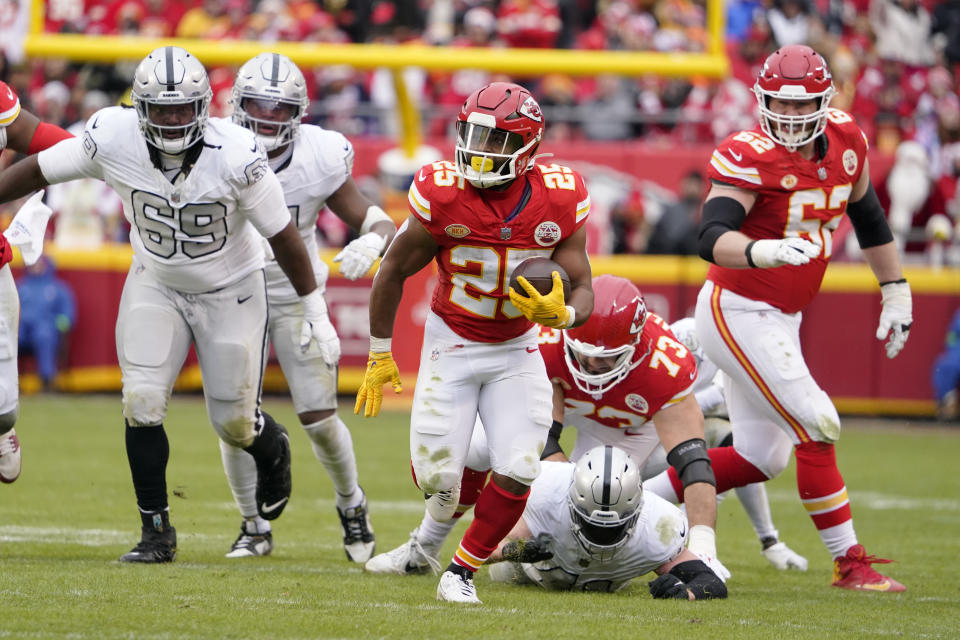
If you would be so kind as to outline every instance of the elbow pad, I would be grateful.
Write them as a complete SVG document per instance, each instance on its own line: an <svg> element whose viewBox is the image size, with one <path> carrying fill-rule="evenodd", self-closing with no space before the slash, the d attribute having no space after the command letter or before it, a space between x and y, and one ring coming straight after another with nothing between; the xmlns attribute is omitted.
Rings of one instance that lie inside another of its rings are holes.
<svg viewBox="0 0 960 640"><path fill-rule="evenodd" d="M698 240L698 253L705 261L714 262L713 249L718 238L726 232L739 230L747 214L742 204L732 198L726 197L716 197L704 202Z"/></svg>
<svg viewBox="0 0 960 640"><path fill-rule="evenodd" d="M893 236L883 209L871 182L863 197L859 201L847 203L847 214L850 219L856 235L859 245L862 249L886 244L893 241Z"/></svg>

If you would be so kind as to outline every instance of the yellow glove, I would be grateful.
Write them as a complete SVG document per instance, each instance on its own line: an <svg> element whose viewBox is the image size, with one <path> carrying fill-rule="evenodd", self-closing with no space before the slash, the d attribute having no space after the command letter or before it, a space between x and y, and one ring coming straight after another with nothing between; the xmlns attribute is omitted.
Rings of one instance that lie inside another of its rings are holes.
<svg viewBox="0 0 960 640"><path fill-rule="evenodd" d="M372 417L378 415L383 397L382 386L388 382L392 384L394 392L398 394L402 392L402 386L397 366L392 357L392 353L388 351L379 353L370 352L364 379L358 392L354 412L358 415L363 407L365 417Z"/></svg>
<svg viewBox="0 0 960 640"><path fill-rule="evenodd" d="M529 282L524 276L518 276L517 281L527 294L528 298L516 292L514 288L510 287L509 294L511 302L530 321L554 328L561 329L569 327L573 318L573 308L565 305L562 279L557 271L552 271L553 287L550 293L542 296Z"/></svg>

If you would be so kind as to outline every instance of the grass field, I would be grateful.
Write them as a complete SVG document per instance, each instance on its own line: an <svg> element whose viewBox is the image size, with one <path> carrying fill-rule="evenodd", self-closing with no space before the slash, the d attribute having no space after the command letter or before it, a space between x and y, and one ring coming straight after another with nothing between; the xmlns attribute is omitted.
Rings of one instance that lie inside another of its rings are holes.
<svg viewBox="0 0 960 640"><path fill-rule="evenodd" d="M562 594L489 582L483 569L476 580L483 607L460 607L435 601L436 577L371 577L344 558L329 480L313 457L306 436L297 428L290 429L294 447L294 494L290 505L274 526L276 550L268 559L229 560L223 557L236 536L239 520L221 469L218 446L199 397L183 397L173 402L166 421L172 451L168 474L173 524L178 528L179 554L175 564L160 566L125 566L115 560L139 539L139 524L124 448L118 396L34 396L23 399L18 429L24 449L24 471L17 484L0 487L0 638L145 639L254 638L709 638L713 640L752 638L960 638L960 476L956 471L960 430L936 429L929 424L848 419L837 456L851 495L858 533L869 552L898 560L887 571L908 586L907 593L891 595L845 592L829 587L831 563L796 495L792 467L768 486L780 537L811 560L808 573L779 573L766 563L744 513L733 496L721 505L718 524L720 557L733 572L727 601L695 603L651 600L643 579L619 594ZM423 504L409 477L406 414L386 413L376 420L357 420L345 404L340 412L352 430L380 552L404 542L421 516ZM288 427L296 426L292 407L286 399L268 398L264 405ZM446 564L464 525L450 539L441 561Z"/></svg>

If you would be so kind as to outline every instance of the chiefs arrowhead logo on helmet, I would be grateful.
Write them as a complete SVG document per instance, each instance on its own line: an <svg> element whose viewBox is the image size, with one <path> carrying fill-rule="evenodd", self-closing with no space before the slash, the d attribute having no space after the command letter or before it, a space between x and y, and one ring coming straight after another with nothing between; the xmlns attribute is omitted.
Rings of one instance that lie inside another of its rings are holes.
<svg viewBox="0 0 960 640"><path fill-rule="evenodd" d="M532 97L528 97L519 108L518 112L523 115L537 122L542 122L542 112L536 100Z"/></svg>

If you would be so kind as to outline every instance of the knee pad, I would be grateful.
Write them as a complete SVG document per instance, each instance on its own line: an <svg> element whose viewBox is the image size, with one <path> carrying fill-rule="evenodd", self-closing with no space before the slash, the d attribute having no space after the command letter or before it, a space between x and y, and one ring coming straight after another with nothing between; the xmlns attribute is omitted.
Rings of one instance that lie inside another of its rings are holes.
<svg viewBox="0 0 960 640"><path fill-rule="evenodd" d="M327 417L316 422L304 426L304 430L312 441L319 446L325 449L330 445L339 440L339 435L341 427L346 428L335 412Z"/></svg>
<svg viewBox="0 0 960 640"><path fill-rule="evenodd" d="M18 407L15 407L14 409L6 413L0 414L0 434L5 433L14 427L18 417Z"/></svg>
<svg viewBox="0 0 960 640"><path fill-rule="evenodd" d="M460 481L461 473L461 469L454 469L449 465L440 464L423 467L414 466L414 472L416 481L421 490L427 494L431 494L452 489L456 487Z"/></svg>
<svg viewBox="0 0 960 640"><path fill-rule="evenodd" d="M254 422L253 418L244 416L222 420L213 420L213 426L221 440L230 445L240 448L245 448L250 446L253 442L255 437Z"/></svg>
<svg viewBox="0 0 960 640"><path fill-rule="evenodd" d="M131 426L152 426L159 425L164 421L168 396L165 390L159 389L134 389L123 391L123 416Z"/></svg>
<svg viewBox="0 0 960 640"><path fill-rule="evenodd" d="M535 450L524 454L518 453L512 456L505 467L498 468L494 467L495 472L508 477L524 485L530 486L540 473L541 466L539 455Z"/></svg>
<svg viewBox="0 0 960 640"><path fill-rule="evenodd" d="M230 343L215 343L209 345L206 355L209 360L204 363L204 369L218 372L210 380L204 379L204 393L214 399L226 402L241 400L249 387L250 367L253 366L247 350L244 345Z"/></svg>

